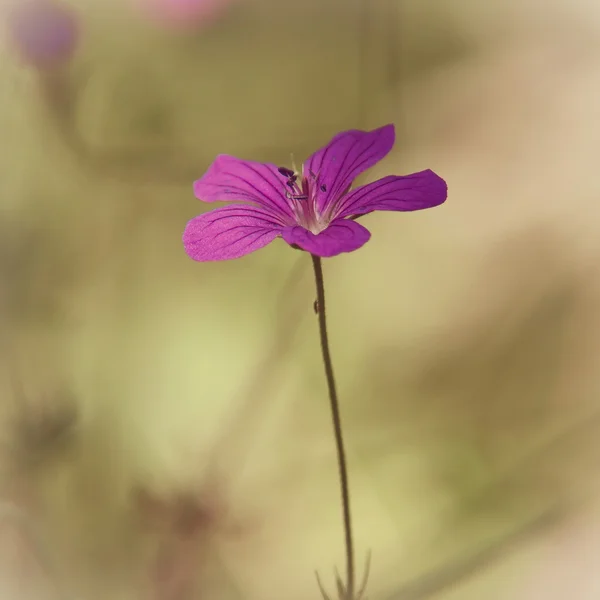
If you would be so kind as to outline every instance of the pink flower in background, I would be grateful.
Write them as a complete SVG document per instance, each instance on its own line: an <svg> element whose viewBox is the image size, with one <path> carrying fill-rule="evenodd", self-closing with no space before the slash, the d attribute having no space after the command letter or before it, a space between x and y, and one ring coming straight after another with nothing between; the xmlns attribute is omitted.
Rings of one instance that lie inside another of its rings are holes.
<svg viewBox="0 0 600 600"><path fill-rule="evenodd" d="M395 130L393 124L371 131L350 130L336 135L330 142L307 159L300 174L284 167L247 161L226 155L219 155L205 175L193 185L196 197L206 202L222 201L235 203L197 216L187 224L183 237L186 253L195 261L216 261L238 258L265 246L279 236L289 244L320 257L329 257L356 250L370 239L369 231L353 219L374 211L414 211L441 205L447 198L446 182L430 169L404 176L389 176L350 191L353 182L358 176L384 158L394 146Z"/></svg>
<svg viewBox="0 0 600 600"><path fill-rule="evenodd" d="M23 62L40 69L47 69L62 66L71 59L78 45L79 39L79 22L75 13L69 8L57 0L16 0L15 4L9 8L7 15L8 36L17 53Z"/></svg>
<svg viewBox="0 0 600 600"><path fill-rule="evenodd" d="M168 27L196 27L208 24L221 17L233 2L233 0L135 0L138 9L152 20Z"/></svg>

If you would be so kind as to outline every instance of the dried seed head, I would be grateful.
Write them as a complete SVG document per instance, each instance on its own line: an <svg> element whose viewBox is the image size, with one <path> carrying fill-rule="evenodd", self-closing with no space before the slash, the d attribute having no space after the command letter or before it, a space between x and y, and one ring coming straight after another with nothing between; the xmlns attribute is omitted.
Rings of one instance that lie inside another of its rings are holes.
<svg viewBox="0 0 600 600"><path fill-rule="evenodd" d="M184 492L163 496L143 488L137 488L134 492L134 501L137 508L141 511L142 517L148 521L153 528L179 536L192 537L213 527L215 522L218 518L217 512L211 504L202 502L196 495Z"/></svg>
<svg viewBox="0 0 600 600"><path fill-rule="evenodd" d="M15 389L14 398L14 410L8 421L9 431L8 435L10 454L12 459L18 468L33 467L52 456L66 443L70 440L78 421L78 413L76 404L70 395L66 393L43 397L34 401L24 395L21 387Z"/></svg>

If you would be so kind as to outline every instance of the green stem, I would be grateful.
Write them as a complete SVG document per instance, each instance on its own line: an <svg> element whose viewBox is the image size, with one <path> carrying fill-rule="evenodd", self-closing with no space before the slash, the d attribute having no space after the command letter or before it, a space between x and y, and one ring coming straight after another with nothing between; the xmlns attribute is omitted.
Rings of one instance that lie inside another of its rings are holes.
<svg viewBox="0 0 600 600"><path fill-rule="evenodd" d="M343 518L345 538L346 562L346 599L352 599L354 595L354 557L347 467L344 446L339 405L328 339L326 316L325 294L322 265L320 257L312 255L317 294L317 306L322 354L329 394L330 403L337 453L343 512Z"/></svg>

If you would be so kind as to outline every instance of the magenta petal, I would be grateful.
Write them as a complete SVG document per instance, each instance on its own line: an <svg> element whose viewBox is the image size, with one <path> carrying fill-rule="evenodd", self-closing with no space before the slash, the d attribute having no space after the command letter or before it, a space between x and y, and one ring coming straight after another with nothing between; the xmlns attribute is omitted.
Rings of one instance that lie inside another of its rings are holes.
<svg viewBox="0 0 600 600"><path fill-rule="evenodd" d="M412 211L425 209L437 206L443 203L447 197L447 185L445 181L431 170L426 170L406 176L389 176L356 189L343 198L334 216L338 218L359 215L378 210L383 211Z"/></svg>
<svg viewBox="0 0 600 600"><path fill-rule="evenodd" d="M279 173L275 165L242 160L228 155L219 155L202 178L194 182L194 193L197 198L206 202L223 201L246 202L267 208L277 214L282 224L292 224L293 216L285 196L285 189L286 178Z"/></svg>
<svg viewBox="0 0 600 600"><path fill-rule="evenodd" d="M390 151L394 145L395 137L394 125L390 125L371 131L350 130L337 135L325 146L312 155L304 164L304 176L310 176L311 172L318 177L319 189L318 207L321 212L325 212L330 204L338 199L349 187L360 174L384 158Z"/></svg>
<svg viewBox="0 0 600 600"><path fill-rule="evenodd" d="M289 245L295 245L312 254L322 257L331 257L339 254L356 250L363 246L370 238L371 234L365 227L354 221L340 219L333 222L323 231L316 235L302 227L298 226L285 228L282 233L283 238Z"/></svg>
<svg viewBox="0 0 600 600"><path fill-rule="evenodd" d="M261 248L268 244L281 234L282 228L267 212L250 206L240 205L233 205L218 208L195 217L187 223L183 236L183 241L186 253L193 259L197 261L218 261L238 258Z"/></svg>

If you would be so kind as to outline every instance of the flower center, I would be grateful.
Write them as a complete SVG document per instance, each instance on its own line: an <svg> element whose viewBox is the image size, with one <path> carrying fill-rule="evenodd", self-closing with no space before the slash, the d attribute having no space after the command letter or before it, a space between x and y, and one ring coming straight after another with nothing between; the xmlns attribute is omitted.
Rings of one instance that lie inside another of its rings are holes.
<svg viewBox="0 0 600 600"><path fill-rule="evenodd" d="M307 177L304 172L300 178L300 174L285 167L280 167L278 170L281 175L286 178L285 187L285 196L293 212L298 224L316 235L322 232L329 224L324 215L320 213L317 203L319 192L326 193L327 187L323 184L319 184L318 175L310 171Z"/></svg>

